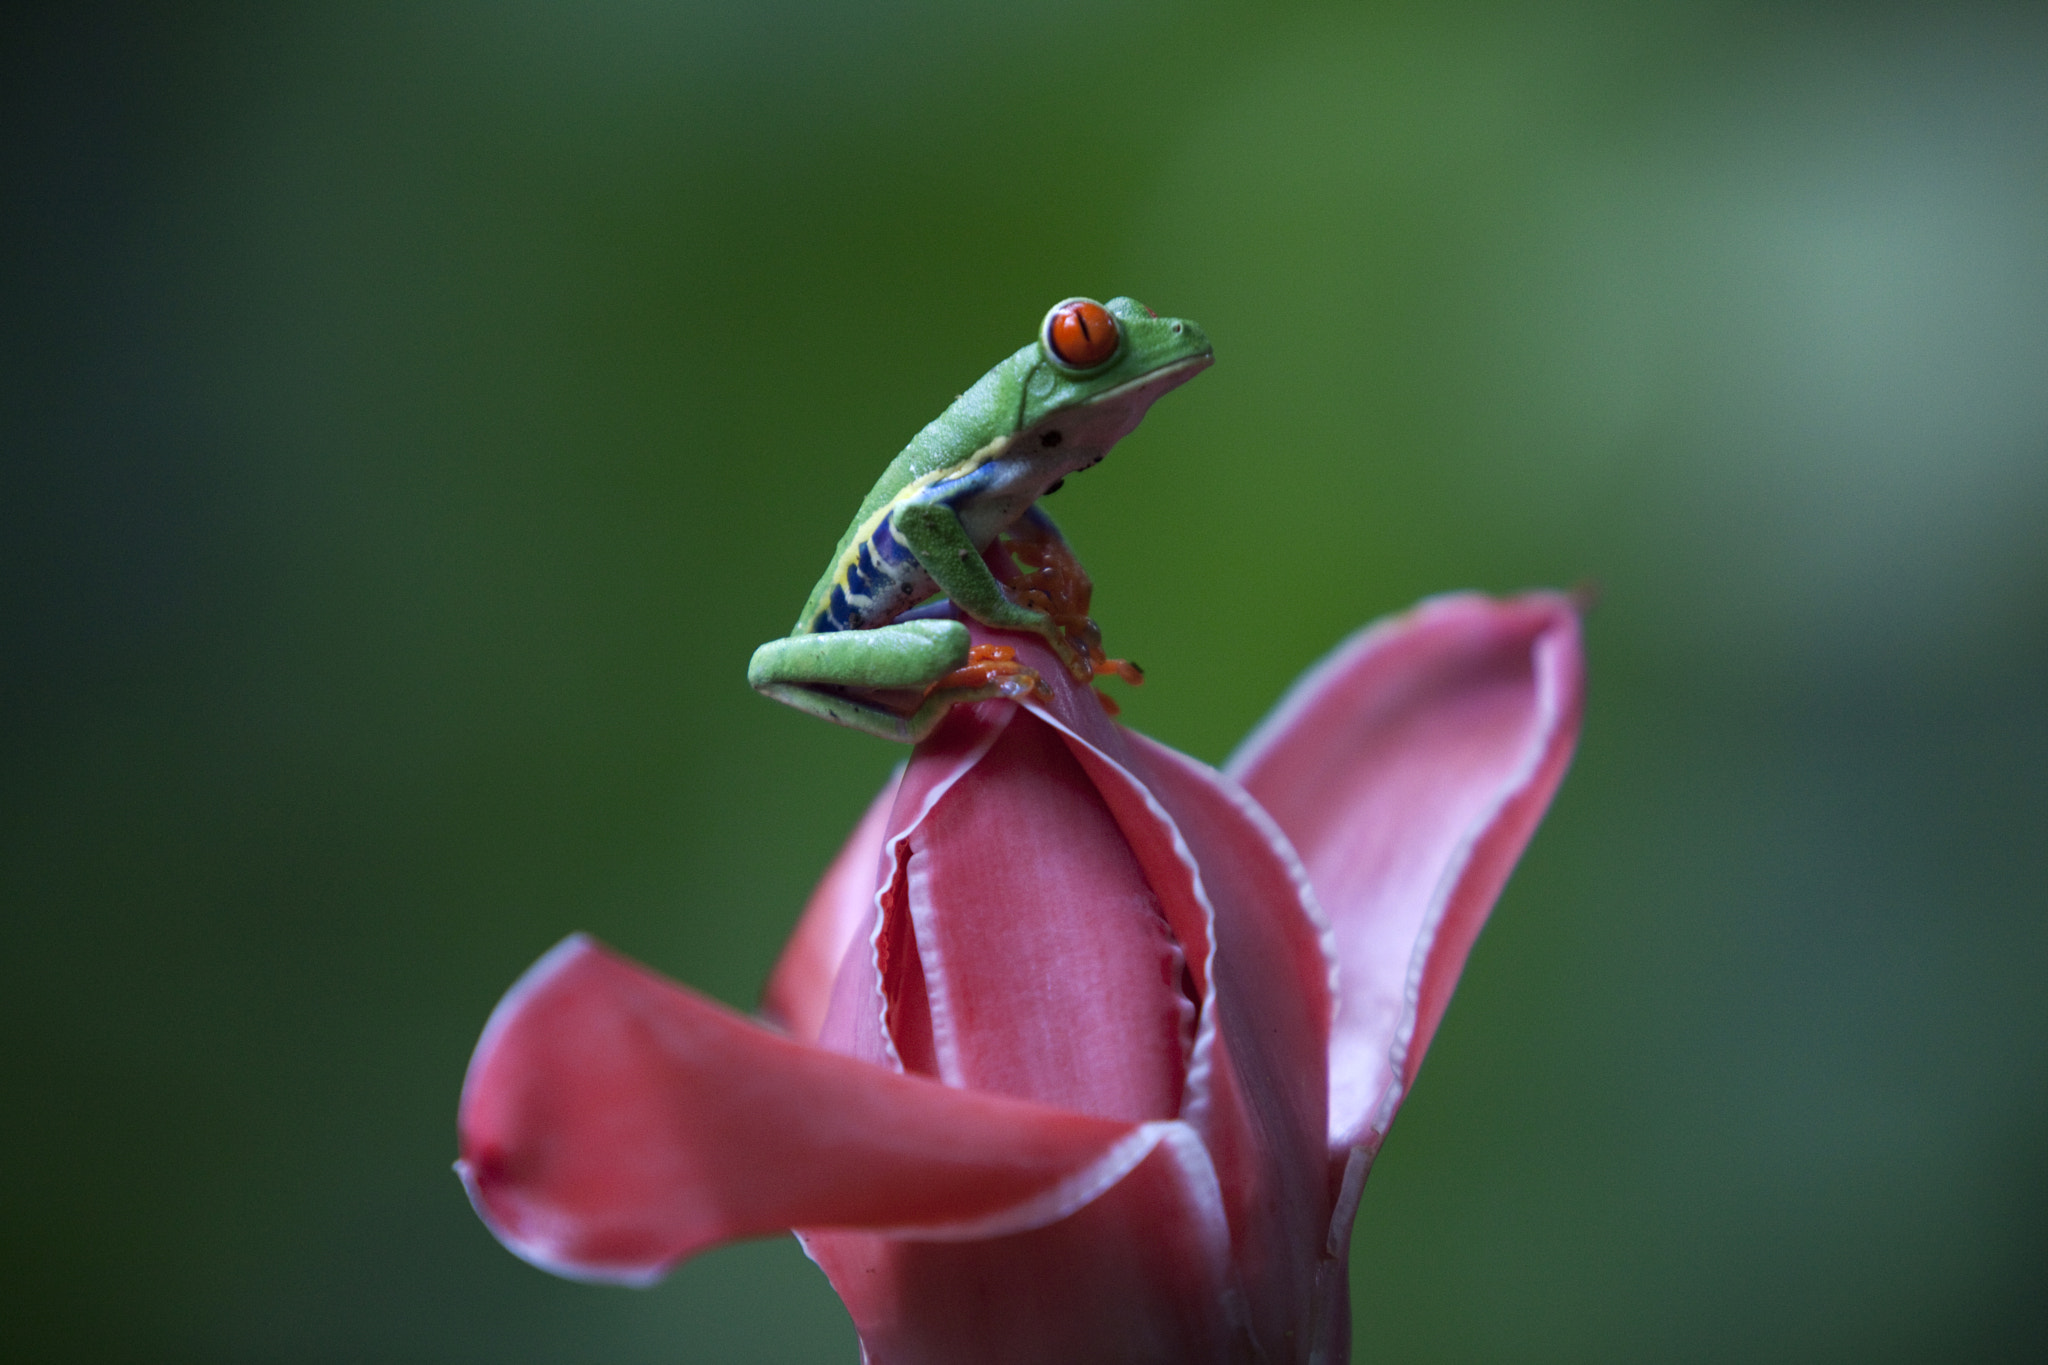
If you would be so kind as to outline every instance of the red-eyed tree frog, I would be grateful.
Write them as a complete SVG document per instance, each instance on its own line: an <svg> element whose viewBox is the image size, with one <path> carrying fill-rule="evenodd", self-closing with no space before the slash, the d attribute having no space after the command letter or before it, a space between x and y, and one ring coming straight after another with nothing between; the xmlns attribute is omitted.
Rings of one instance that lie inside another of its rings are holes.
<svg viewBox="0 0 2048 1365"><path fill-rule="evenodd" d="M1000 647L971 650L968 627L957 619L916 610L936 595L984 626L1040 635L1080 682L1104 665L1084 614L1063 613L1042 594L1012 591L1021 580L1004 570L1013 555L1035 565L1073 565L1064 542L1037 502L1071 474L1096 463L1140 422L1153 402L1212 363L1212 345L1195 323L1159 316L1130 298L1095 301L1073 297L1048 311L1034 340L998 364L920 432L889 465L861 505L789 636L762 645L751 658L749 683L764 694L808 713L887 739L914 743L930 733L951 706L998 697L1023 697L1039 685L1036 675L1010 662Z"/></svg>

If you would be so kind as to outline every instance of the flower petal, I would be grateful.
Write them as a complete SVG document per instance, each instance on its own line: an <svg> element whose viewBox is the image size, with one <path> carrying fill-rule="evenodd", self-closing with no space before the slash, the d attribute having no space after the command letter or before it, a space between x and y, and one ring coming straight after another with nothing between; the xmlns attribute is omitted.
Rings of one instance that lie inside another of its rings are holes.
<svg viewBox="0 0 2048 1365"><path fill-rule="evenodd" d="M844 955L862 931L872 927L885 829L904 770L899 766L886 781L814 891L764 988L759 1013L800 1040L816 1041Z"/></svg>
<svg viewBox="0 0 2048 1365"><path fill-rule="evenodd" d="M1178 1112L1185 1065L1183 1036L1193 1039L1193 1006L1181 990L1183 957L1116 822L1057 732L1024 712L914 828L893 837L906 848L905 889L927 1000L939 1076L955 1086L1031 1099L1098 1116L1134 1121L1169 1118Z"/></svg>
<svg viewBox="0 0 2048 1365"><path fill-rule="evenodd" d="M800 1226L858 1228L924 1236L991 1237L1062 1217L1112 1188L1170 1136L1168 1124L1126 1125L1007 1098L964 1092L791 1041L577 936L553 949L512 988L488 1023L465 1080L459 1116L460 1173L479 1213L508 1248L547 1270L582 1278L644 1283L711 1244Z"/></svg>
<svg viewBox="0 0 2048 1365"><path fill-rule="evenodd" d="M1332 925L1339 961L1339 1007L1332 1037L1329 1133L1333 1153L1358 1144L1375 1148L1415 1075L1477 933L1561 779L1576 740L1584 685L1579 623L1570 598L1543 592L1501 601L1468 594L1435 599L1359 633L1303 678L1227 765L1294 843Z"/></svg>
<svg viewBox="0 0 2048 1365"><path fill-rule="evenodd" d="M1215 1172L1201 1139L1183 1122L1144 1125L1162 1138L1128 1177L1069 1217L1020 1234L980 1241L942 1243L847 1233L802 1232L805 1249L833 1281L858 1329L865 1360L873 1365L1042 1365L1046 1362L1113 1365L1234 1365L1263 1358L1250 1347L1241 1297L1231 1288L1230 1233Z"/></svg>
<svg viewBox="0 0 2048 1365"><path fill-rule="evenodd" d="M1052 701L1028 709L1060 730L1115 818L1187 952L1191 978L1202 994L1202 1012L1183 1110L1217 1169L1231 1236L1235 1296L1243 1306L1241 1327L1267 1358L1281 1359L1310 1341L1335 1341L1327 1326L1343 1320L1344 1284L1325 1264L1333 1187L1325 1143L1332 958L1304 869L1278 827L1235 782L1172 750L1107 723L1093 697L1078 688L1056 688ZM1018 659L1044 669L1036 642L1018 641Z"/></svg>
<svg viewBox="0 0 2048 1365"><path fill-rule="evenodd" d="M1214 914L1195 856L1172 818L1132 768L1135 760L1121 728L1110 731L1108 749L1087 737L1082 727L1065 724L1072 716L1057 703L1051 708L1032 707L1033 713L1059 731L1119 827L1158 902L1162 916L1182 950L1192 995L1197 1005L1196 1028L1181 1101L1181 1116L1206 1133L1218 1015L1215 1005L1216 944Z"/></svg>
<svg viewBox="0 0 2048 1365"><path fill-rule="evenodd" d="M1271 1359L1285 1358L1280 1344L1289 1330L1326 1319L1330 1286L1322 1283L1332 1196L1326 1149L1327 1069L1333 970L1325 928L1296 854L1269 817L1234 781L1186 756L1135 733L1127 734L1139 773L1198 856L1206 896L1214 908L1216 999L1219 1038L1207 1139L1219 1173L1234 1234L1236 1262L1255 1332Z"/></svg>
<svg viewBox="0 0 2048 1365"><path fill-rule="evenodd" d="M970 773L1001 736L1016 711L1008 702L957 707L915 751L916 763L907 766L895 784L894 803L883 825L881 885L869 902L865 934L857 936L842 958L816 1042L825 1049L903 1071L936 1076L937 1068L931 1057L929 1011L904 899L899 893L906 853L902 836L918 827L957 782ZM899 1040L896 1035L909 1026L918 1036Z"/></svg>

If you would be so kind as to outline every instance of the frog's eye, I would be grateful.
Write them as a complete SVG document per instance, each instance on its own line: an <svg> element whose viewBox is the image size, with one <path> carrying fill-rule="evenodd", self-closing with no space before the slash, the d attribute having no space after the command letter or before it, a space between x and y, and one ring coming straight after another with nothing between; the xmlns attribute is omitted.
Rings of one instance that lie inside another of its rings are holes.
<svg viewBox="0 0 2048 1365"><path fill-rule="evenodd" d="M1063 301L1048 312L1042 326L1042 342L1049 355L1063 367L1076 370L1090 370L1103 365L1115 355L1120 344L1120 332L1115 318L1101 305L1089 299L1075 298Z"/></svg>

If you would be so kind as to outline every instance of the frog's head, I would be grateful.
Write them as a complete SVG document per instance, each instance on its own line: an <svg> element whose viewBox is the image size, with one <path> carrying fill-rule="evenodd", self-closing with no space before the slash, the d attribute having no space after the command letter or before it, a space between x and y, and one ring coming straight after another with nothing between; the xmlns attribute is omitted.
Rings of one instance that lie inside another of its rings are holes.
<svg viewBox="0 0 2048 1365"><path fill-rule="evenodd" d="M1138 423L1155 400L1213 363L1213 347L1199 326L1184 319L1159 317L1133 299L1119 296L1105 305L1083 298L1066 299L1049 310L1041 325L1019 415L1019 431L1064 447L1062 463L1073 469L1092 464Z"/></svg>

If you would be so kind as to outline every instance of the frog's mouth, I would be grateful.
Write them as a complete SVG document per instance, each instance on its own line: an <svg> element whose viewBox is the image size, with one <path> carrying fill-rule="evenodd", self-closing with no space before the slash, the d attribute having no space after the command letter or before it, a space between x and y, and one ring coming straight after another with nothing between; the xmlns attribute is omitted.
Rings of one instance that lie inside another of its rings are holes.
<svg viewBox="0 0 2048 1365"><path fill-rule="evenodd" d="M1213 363L1213 351L1189 357L1106 391L1089 400L1042 420L1038 425L1018 435L1021 442L1045 450L1061 447L1067 472L1076 472L1099 463L1116 443L1136 428L1154 402Z"/></svg>
<svg viewBox="0 0 2048 1365"><path fill-rule="evenodd" d="M1146 407L1168 392L1191 379L1214 362L1213 349L1186 358L1105 392L1083 406L1090 408L1122 402L1126 404L1140 397Z"/></svg>

